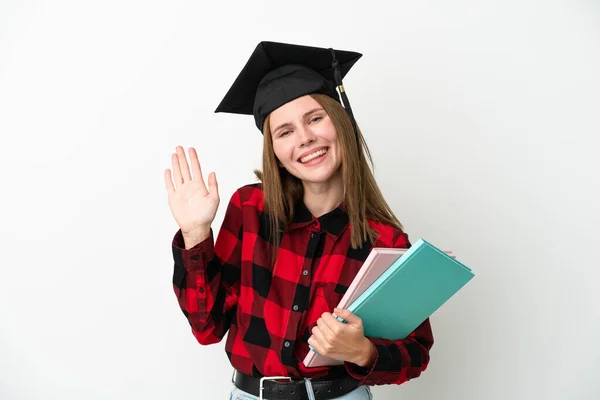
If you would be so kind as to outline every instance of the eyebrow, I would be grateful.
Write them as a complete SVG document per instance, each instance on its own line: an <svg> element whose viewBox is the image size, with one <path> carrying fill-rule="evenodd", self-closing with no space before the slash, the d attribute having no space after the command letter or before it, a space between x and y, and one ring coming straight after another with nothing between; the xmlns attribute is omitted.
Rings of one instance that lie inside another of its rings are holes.
<svg viewBox="0 0 600 400"><path fill-rule="evenodd" d="M324 109L321 107L317 107L303 114L302 118L306 118L309 115L317 111L321 111ZM280 129L284 127L292 125L292 124L288 122L278 126L277 128L272 131L274 133L278 131Z"/></svg>

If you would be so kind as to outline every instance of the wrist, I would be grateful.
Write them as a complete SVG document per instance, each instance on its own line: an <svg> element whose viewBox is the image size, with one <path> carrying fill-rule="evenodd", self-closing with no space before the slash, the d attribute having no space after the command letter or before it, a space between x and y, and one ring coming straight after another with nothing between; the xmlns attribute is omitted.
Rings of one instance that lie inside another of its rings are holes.
<svg viewBox="0 0 600 400"><path fill-rule="evenodd" d="M182 232L182 236L188 238L193 238L206 235L206 234L210 232L211 225L210 227L210 225L206 226L200 226L191 230L187 231L180 231Z"/></svg>
<svg viewBox="0 0 600 400"><path fill-rule="evenodd" d="M372 367L374 363L376 358L377 352L375 345L369 339L365 337L365 343L363 349L359 358L355 363L360 366L364 368L368 368Z"/></svg>
<svg viewBox="0 0 600 400"><path fill-rule="evenodd" d="M210 226L206 227L198 228L191 231L184 233L182 230L182 237L186 246L186 250L205 240L210 236Z"/></svg>

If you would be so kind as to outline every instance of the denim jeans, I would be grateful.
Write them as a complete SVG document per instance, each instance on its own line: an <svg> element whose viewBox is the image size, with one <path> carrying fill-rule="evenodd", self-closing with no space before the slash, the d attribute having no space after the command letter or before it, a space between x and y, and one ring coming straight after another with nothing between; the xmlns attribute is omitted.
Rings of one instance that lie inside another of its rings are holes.
<svg viewBox="0 0 600 400"><path fill-rule="evenodd" d="M369 386L364 385L358 387L354 390L340 397L335 397L337 398L331 400L372 400L373 396ZM259 400L259 397L253 395L242 390L237 388L234 384L230 396L230 400ZM264 398L264 400L269 400L268 398Z"/></svg>

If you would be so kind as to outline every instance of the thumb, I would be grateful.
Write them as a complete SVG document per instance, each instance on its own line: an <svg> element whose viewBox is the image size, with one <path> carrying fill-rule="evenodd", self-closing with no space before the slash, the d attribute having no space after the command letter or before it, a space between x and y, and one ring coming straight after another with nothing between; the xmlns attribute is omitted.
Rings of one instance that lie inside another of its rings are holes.
<svg viewBox="0 0 600 400"><path fill-rule="evenodd" d="M209 175L208 179L209 193L217 198L219 197L218 194L218 184L216 178L216 173L212 171Z"/></svg>
<svg viewBox="0 0 600 400"><path fill-rule="evenodd" d="M334 314L339 317L345 320L350 324L355 326L359 326L362 324L362 320L356 315L346 309L335 308L334 310Z"/></svg>

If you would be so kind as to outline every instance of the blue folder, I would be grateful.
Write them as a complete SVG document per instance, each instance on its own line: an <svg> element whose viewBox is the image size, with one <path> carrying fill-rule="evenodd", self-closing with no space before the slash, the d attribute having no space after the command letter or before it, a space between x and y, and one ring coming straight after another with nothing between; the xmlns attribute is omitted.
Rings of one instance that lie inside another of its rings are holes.
<svg viewBox="0 0 600 400"><path fill-rule="evenodd" d="M349 306L348 310L362 319L365 336L395 340L404 339L474 277L471 269L421 238L391 266ZM339 321L346 322L343 318L338 317Z"/></svg>

